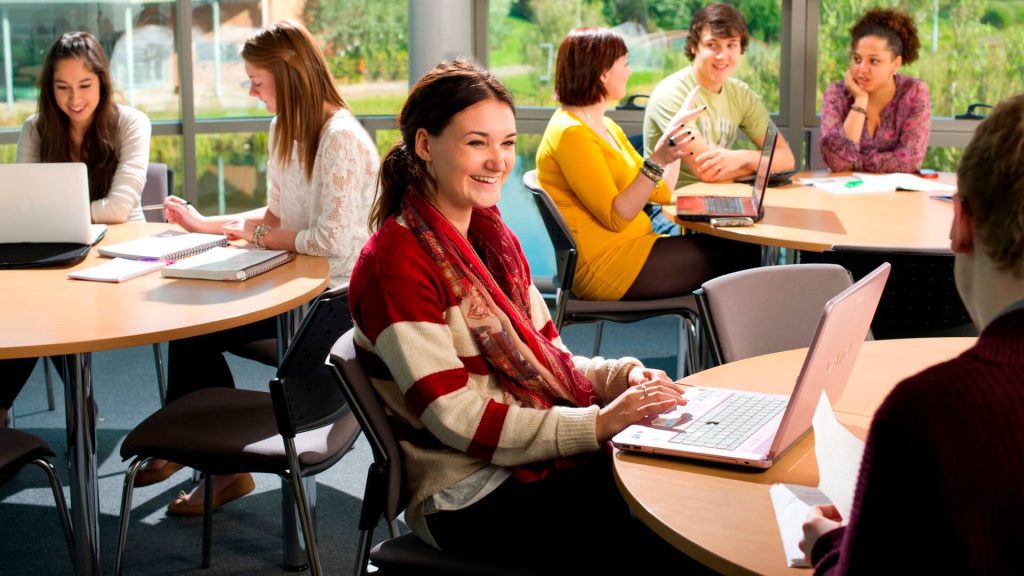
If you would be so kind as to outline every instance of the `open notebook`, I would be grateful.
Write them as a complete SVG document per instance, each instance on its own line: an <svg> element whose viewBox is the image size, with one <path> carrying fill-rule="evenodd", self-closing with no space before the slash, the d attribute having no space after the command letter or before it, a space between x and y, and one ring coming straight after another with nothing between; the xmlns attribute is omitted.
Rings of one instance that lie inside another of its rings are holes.
<svg viewBox="0 0 1024 576"><path fill-rule="evenodd" d="M216 234L192 233L174 230L169 230L156 235L136 239L112 245L99 247L99 255L139 260L159 260L172 261L198 254L219 246L226 246L228 242L227 236Z"/></svg>

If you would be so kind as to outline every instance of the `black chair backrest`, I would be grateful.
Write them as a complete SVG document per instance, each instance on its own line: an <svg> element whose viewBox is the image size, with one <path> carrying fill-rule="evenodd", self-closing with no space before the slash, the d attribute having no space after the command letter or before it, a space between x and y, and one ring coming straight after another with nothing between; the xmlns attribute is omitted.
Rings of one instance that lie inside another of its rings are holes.
<svg viewBox="0 0 1024 576"><path fill-rule="evenodd" d="M344 397L334 381L326 363L332 346L344 332L352 326L348 306L348 285L346 284L322 294L316 299L302 321L280 364L276 378L269 383L279 430L283 436L292 437L299 433L321 427L336 421L348 414L349 410Z"/></svg>
<svg viewBox="0 0 1024 576"><path fill-rule="evenodd" d="M401 451L390 421L381 402L360 361L354 339L354 330L349 330L337 342L331 350L330 365L339 385L371 446L375 461L368 472L367 485L360 525L361 529L373 529L382 513L388 521L392 520L403 510L406 503L403 493L401 462Z"/></svg>
<svg viewBox="0 0 1024 576"><path fill-rule="evenodd" d="M560 212L552 199L540 185L537 176L536 170L532 170L525 173L523 177L523 184L530 192L534 199L555 251L556 265L556 275L554 282L556 287L565 290L570 290L574 282L578 253L575 242Z"/></svg>
<svg viewBox="0 0 1024 576"><path fill-rule="evenodd" d="M949 253L883 251L862 247L837 247L823 253L823 262L840 264L850 271L856 282L884 261L891 262L892 269L873 321L871 330L876 339L900 338L927 335L931 332L962 328L964 336L974 333L970 318L958 294L953 276L954 256Z"/></svg>

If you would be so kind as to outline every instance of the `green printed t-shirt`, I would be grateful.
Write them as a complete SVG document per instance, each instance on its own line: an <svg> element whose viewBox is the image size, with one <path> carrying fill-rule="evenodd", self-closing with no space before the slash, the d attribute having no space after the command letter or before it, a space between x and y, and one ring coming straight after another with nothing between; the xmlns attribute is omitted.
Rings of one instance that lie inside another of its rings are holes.
<svg viewBox="0 0 1024 576"><path fill-rule="evenodd" d="M712 148L730 148L735 142L739 128L755 143L762 138L770 120L768 111L759 97L741 80L729 78L719 94L701 87L695 106L707 105L708 109L687 126L697 130ZM644 156L648 158L671 120L682 106L688 94L698 83L693 67L689 66L674 73L660 82L652 93L645 112L643 128L644 142ZM677 187L700 181L682 162Z"/></svg>

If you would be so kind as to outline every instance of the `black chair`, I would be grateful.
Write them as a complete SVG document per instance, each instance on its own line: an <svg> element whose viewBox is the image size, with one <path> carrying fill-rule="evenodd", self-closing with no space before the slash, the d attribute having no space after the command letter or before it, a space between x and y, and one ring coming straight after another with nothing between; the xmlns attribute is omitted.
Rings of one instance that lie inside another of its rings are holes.
<svg viewBox="0 0 1024 576"><path fill-rule="evenodd" d="M71 521L60 481L54 468L46 458L56 456L47 443L37 436L21 431L3 427L0 423L0 484L6 482L28 464L34 464L43 469L47 476L53 493L59 518L72 564L74 564Z"/></svg>
<svg viewBox="0 0 1024 576"><path fill-rule="evenodd" d="M115 559L115 575L122 570L134 479L139 469L151 458L167 459L199 470L208 476L248 472L274 473L289 481L298 510L311 571L316 576L321 573L314 529L302 479L316 474L332 466L351 448L359 433L359 424L349 409L326 364L331 346L350 325L347 301L348 285L323 293L311 307L283 358L275 379L270 382L270 393L230 388L215 388L196 391L157 411L128 434L121 447L122 458L135 457L125 478L117 551ZM213 482L205 482L202 566L209 567L212 519Z"/></svg>
<svg viewBox="0 0 1024 576"><path fill-rule="evenodd" d="M356 554L355 575L362 576L370 573L370 562L378 570L375 574L386 576L417 576L425 574L459 576L519 576L540 574L542 569L535 567L526 570L509 566L509 558L487 561L439 551L428 545L411 532L400 536L396 519L408 503L403 492L402 453L383 406L357 357L353 331L349 330L332 347L329 363L332 372L370 444L374 460L369 466L359 523L360 537ZM386 521L391 537L371 549L374 530L382 518Z"/></svg>
<svg viewBox="0 0 1024 576"><path fill-rule="evenodd" d="M849 270L856 281L884 262L891 263L892 269L872 324L872 334L878 339L937 336L975 336L977 332L959 296L953 276L954 255L947 251L912 251L860 246L837 246L823 253L823 261L838 264Z"/></svg>
<svg viewBox="0 0 1024 576"><path fill-rule="evenodd" d="M536 171L532 170L523 175L524 186L531 192L555 250L556 272L554 284L556 290L555 325L560 332L564 325L598 322L593 351L594 356L598 356L602 335L602 320L628 323L664 315L675 315L680 317L685 335L680 334L679 358L679 376L699 370L701 354L699 350L701 343L698 337L699 318L695 298L691 295L663 299L635 301L611 300L584 300L578 298L571 292L575 277L578 253L574 239L552 198L538 184ZM687 353L683 351L685 344Z"/></svg>

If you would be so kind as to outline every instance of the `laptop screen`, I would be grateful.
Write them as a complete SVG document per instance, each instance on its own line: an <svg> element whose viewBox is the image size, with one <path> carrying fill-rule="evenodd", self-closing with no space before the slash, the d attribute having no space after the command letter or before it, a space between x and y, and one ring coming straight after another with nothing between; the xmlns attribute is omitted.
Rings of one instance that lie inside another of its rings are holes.
<svg viewBox="0 0 1024 576"><path fill-rule="evenodd" d="M762 204L762 198L767 187L769 178L771 171L771 165L773 158L778 136L778 131L774 123L769 122L765 135L752 192L752 202L760 217L763 217L764 211Z"/></svg>

